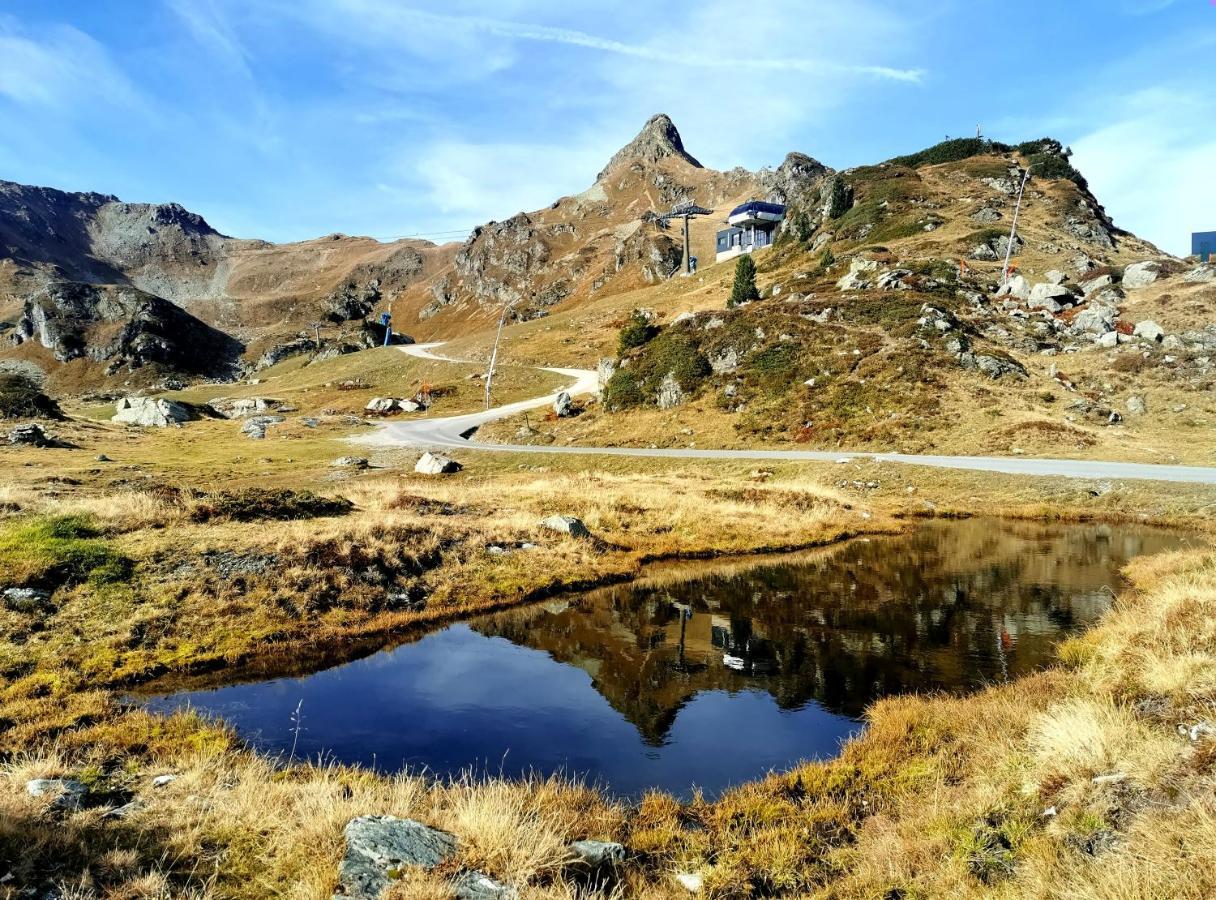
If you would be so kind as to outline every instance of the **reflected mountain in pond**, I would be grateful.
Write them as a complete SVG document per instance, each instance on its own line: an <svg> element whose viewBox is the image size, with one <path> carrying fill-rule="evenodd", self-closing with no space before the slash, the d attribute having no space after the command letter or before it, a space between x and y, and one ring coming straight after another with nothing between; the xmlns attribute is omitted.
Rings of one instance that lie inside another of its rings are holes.
<svg viewBox="0 0 1216 900"><path fill-rule="evenodd" d="M834 755L872 700L910 691L967 691L1047 665L1061 637L1094 621L1108 607L1124 563L1138 555L1177 547L1179 535L1146 528L966 521L924 523L905 535L875 538L760 563L689 563L659 569L643 581L471 620L315 674L175 693L148 702L159 711L189 705L223 717L261 749L284 752L293 745L292 712L302 702L304 722L298 751L390 770L424 767L443 776L469 770L508 774L563 772L588 777L625 796L658 787L686 796L695 784L710 793L800 760Z"/></svg>
<svg viewBox="0 0 1216 900"><path fill-rule="evenodd" d="M554 602L471 622L476 631L540 650L589 673L597 690L653 744L662 744L685 700L703 691L763 688L782 709L797 709L812 699L832 712L855 719L878 697L911 692L971 690L1045 665L1061 635L1092 622L1108 607L1120 567L1133 557L1177 546L1177 537L1162 531L1094 525L1063 527L977 520L927 524L905 536L858 541L781 563L717 568L704 564L681 567L641 584L604 589L567 602Z"/></svg>

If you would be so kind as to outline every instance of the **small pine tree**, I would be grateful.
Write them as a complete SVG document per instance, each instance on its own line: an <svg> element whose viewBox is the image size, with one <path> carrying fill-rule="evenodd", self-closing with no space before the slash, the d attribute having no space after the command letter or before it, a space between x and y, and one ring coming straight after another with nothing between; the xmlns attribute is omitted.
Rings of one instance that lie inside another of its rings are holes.
<svg viewBox="0 0 1216 900"><path fill-rule="evenodd" d="M743 303L759 299L759 292L756 285L756 267L754 261L748 253L739 257L736 266L732 290L727 303L728 308L733 308Z"/></svg>

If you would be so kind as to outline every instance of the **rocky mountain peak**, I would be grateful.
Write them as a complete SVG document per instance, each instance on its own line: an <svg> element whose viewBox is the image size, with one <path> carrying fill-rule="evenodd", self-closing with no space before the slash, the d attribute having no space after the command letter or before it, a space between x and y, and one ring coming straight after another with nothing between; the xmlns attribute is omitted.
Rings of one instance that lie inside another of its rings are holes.
<svg viewBox="0 0 1216 900"><path fill-rule="evenodd" d="M664 158L676 157L696 168L703 168L701 163L686 151L678 130L668 115L660 113L653 116L648 120L636 137L615 154L597 177L597 181L603 179L606 174L621 166L636 163L653 164Z"/></svg>

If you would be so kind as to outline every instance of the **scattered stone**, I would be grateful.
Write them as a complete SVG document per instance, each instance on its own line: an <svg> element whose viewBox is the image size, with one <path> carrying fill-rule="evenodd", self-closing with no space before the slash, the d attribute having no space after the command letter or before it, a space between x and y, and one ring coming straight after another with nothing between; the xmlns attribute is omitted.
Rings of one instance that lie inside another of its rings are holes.
<svg viewBox="0 0 1216 900"><path fill-rule="evenodd" d="M50 447L56 443L48 436L42 426L36 423L26 423L15 426L8 434L8 442L12 445L17 446Z"/></svg>
<svg viewBox="0 0 1216 900"><path fill-rule="evenodd" d="M1118 772L1095 776L1092 779L1092 783L1096 785L1120 783L1128 779L1126 773Z"/></svg>
<svg viewBox="0 0 1216 900"><path fill-rule="evenodd" d="M1164 329L1152 320L1146 320L1136 324L1133 332L1134 336L1143 338L1153 342L1158 342L1162 340L1164 336Z"/></svg>
<svg viewBox="0 0 1216 900"><path fill-rule="evenodd" d="M1184 274L1183 280L1190 283L1207 283L1216 282L1216 264L1202 264Z"/></svg>
<svg viewBox="0 0 1216 900"><path fill-rule="evenodd" d="M1134 415L1143 415L1147 413L1147 406L1145 400L1139 396L1132 396L1128 398L1126 406L1129 414Z"/></svg>
<svg viewBox="0 0 1216 900"><path fill-rule="evenodd" d="M401 399L396 401L397 408L404 412L411 413L420 411L424 408L422 404L412 399Z"/></svg>
<svg viewBox="0 0 1216 900"><path fill-rule="evenodd" d="M596 840L581 840L572 843L569 847L579 862L593 869L610 866L615 867L624 862L626 853L624 846L620 843Z"/></svg>
<svg viewBox="0 0 1216 900"><path fill-rule="evenodd" d="M1123 273L1122 282L1125 289L1135 289L1145 287L1155 282L1159 277L1161 266L1159 262L1149 260L1128 265Z"/></svg>
<svg viewBox="0 0 1216 900"><path fill-rule="evenodd" d="M1044 274L1045 280L1050 284L1057 285L1061 285L1068 280L1068 276L1065 272L1058 270L1050 270Z"/></svg>
<svg viewBox="0 0 1216 900"><path fill-rule="evenodd" d="M1123 421L1122 415L1118 412L1100 404L1095 403L1085 399L1078 399L1066 408L1079 414L1083 417L1099 424L1108 425L1117 425Z"/></svg>
<svg viewBox="0 0 1216 900"><path fill-rule="evenodd" d="M453 473L462 470L462 465L453 459L445 455L428 451L422 454L415 466L414 471L419 474L430 475L439 475Z"/></svg>
<svg viewBox="0 0 1216 900"><path fill-rule="evenodd" d="M381 414L388 414L394 411L397 407L398 401L394 398L387 398L377 397L370 400L365 407L365 411Z"/></svg>
<svg viewBox="0 0 1216 900"><path fill-rule="evenodd" d="M1025 300L1029 299L1031 291L1031 285L1023 275L1015 275L1010 278L1001 286L997 292L997 296L1010 296Z"/></svg>
<svg viewBox="0 0 1216 900"><path fill-rule="evenodd" d="M331 467L342 468L365 469L369 467L369 462L366 458L354 456L344 456L336 459L331 463Z"/></svg>
<svg viewBox="0 0 1216 900"><path fill-rule="evenodd" d="M251 398L216 398L207 404L211 410L222 417L231 419L244 417L277 409L283 404L281 400L263 397L253 397Z"/></svg>
<svg viewBox="0 0 1216 900"><path fill-rule="evenodd" d="M1076 315L1072 324L1078 331L1101 335L1113 330L1117 316L1117 309L1112 306L1090 303L1086 308Z"/></svg>
<svg viewBox="0 0 1216 900"><path fill-rule="evenodd" d="M39 612L48 608L51 596L50 592L36 588L24 587L12 587L3 590L2 594L4 606L13 611L28 614Z"/></svg>
<svg viewBox="0 0 1216 900"><path fill-rule="evenodd" d="M99 462L110 462L112 461L110 457L103 453L95 455L95 460Z"/></svg>
<svg viewBox="0 0 1216 900"><path fill-rule="evenodd" d="M179 776L175 774L164 774L154 777L152 780L152 786L156 788L161 788L166 786L177 780Z"/></svg>
<svg viewBox="0 0 1216 900"><path fill-rule="evenodd" d="M482 873L475 871L466 871L457 877L453 885L456 900L514 900L518 897L518 893L514 888L500 883Z"/></svg>
<svg viewBox="0 0 1216 900"><path fill-rule="evenodd" d="M878 261L855 256L851 261L848 273L837 281L836 285L839 290L860 290L869 286L869 282L864 276L876 271L878 267Z"/></svg>
<svg viewBox="0 0 1216 900"><path fill-rule="evenodd" d="M34 779L26 782L26 790L31 797L38 798L49 797L53 808L66 811L72 811L80 809L83 805L88 793L87 787L81 782L71 779Z"/></svg>
<svg viewBox="0 0 1216 900"><path fill-rule="evenodd" d="M346 851L339 867L337 896L365 900L381 897L392 882L397 880L408 867L415 867L430 870L449 860L456 853L457 842L455 837L445 832L430 828L416 821L387 816L365 816L352 819L345 828Z"/></svg>
<svg viewBox="0 0 1216 900"><path fill-rule="evenodd" d="M138 800L131 800L125 804L109 809L102 814L102 819L113 820L124 820L144 808L144 804Z"/></svg>
<svg viewBox="0 0 1216 900"><path fill-rule="evenodd" d="M1107 349L1115 348L1119 342L1119 335L1117 331L1110 331L1097 338L1096 342L1098 346Z"/></svg>
<svg viewBox="0 0 1216 900"><path fill-rule="evenodd" d="M553 406L554 413L559 417L568 417L572 415L573 411L573 402L570 394L566 391L561 391L555 399Z"/></svg>
<svg viewBox="0 0 1216 900"><path fill-rule="evenodd" d="M1110 274L1104 274L1100 276L1082 281L1079 286L1083 294L1087 297L1094 292L1114 285L1114 277Z"/></svg>
<svg viewBox="0 0 1216 900"><path fill-rule="evenodd" d="M268 428L273 425L282 424L286 419L280 415L263 415L250 418L243 424L241 430L251 439L264 439Z"/></svg>
<svg viewBox="0 0 1216 900"><path fill-rule="evenodd" d="M142 397L127 397L118 401L116 413L110 421L137 425L143 427L160 427L179 426L184 422L189 421L192 416L190 410L182 404L168 400Z"/></svg>
<svg viewBox="0 0 1216 900"><path fill-rule="evenodd" d="M583 522L576 517L558 514L547 517L540 522L541 526L549 530L570 535L577 538L591 538L591 532Z"/></svg>
<svg viewBox="0 0 1216 900"><path fill-rule="evenodd" d="M970 217L975 221L982 224L990 224L1000 220L1003 214L997 209L990 207L984 207L979 210Z"/></svg>
<svg viewBox="0 0 1216 900"><path fill-rule="evenodd" d="M1006 375L1013 375L1020 378L1028 377L1024 367L1015 360L1009 357L1004 357L987 354L975 354L974 362L977 369L991 378L998 379Z"/></svg>

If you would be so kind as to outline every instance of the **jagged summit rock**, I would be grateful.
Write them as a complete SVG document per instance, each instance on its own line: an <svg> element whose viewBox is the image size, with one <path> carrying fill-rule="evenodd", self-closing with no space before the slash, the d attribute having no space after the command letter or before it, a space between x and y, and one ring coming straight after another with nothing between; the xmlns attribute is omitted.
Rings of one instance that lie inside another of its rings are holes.
<svg viewBox="0 0 1216 900"><path fill-rule="evenodd" d="M768 201L787 204L805 194L810 187L817 184L824 176L834 171L812 157L799 152L789 152L777 170L761 174L761 184L768 192Z"/></svg>
<svg viewBox="0 0 1216 900"><path fill-rule="evenodd" d="M651 117L636 137L615 154L597 177L597 181L601 180L609 173L620 166L638 162L645 164L653 164L664 158L676 157L696 168L703 168L702 164L686 151L678 130L668 115L660 113Z"/></svg>

